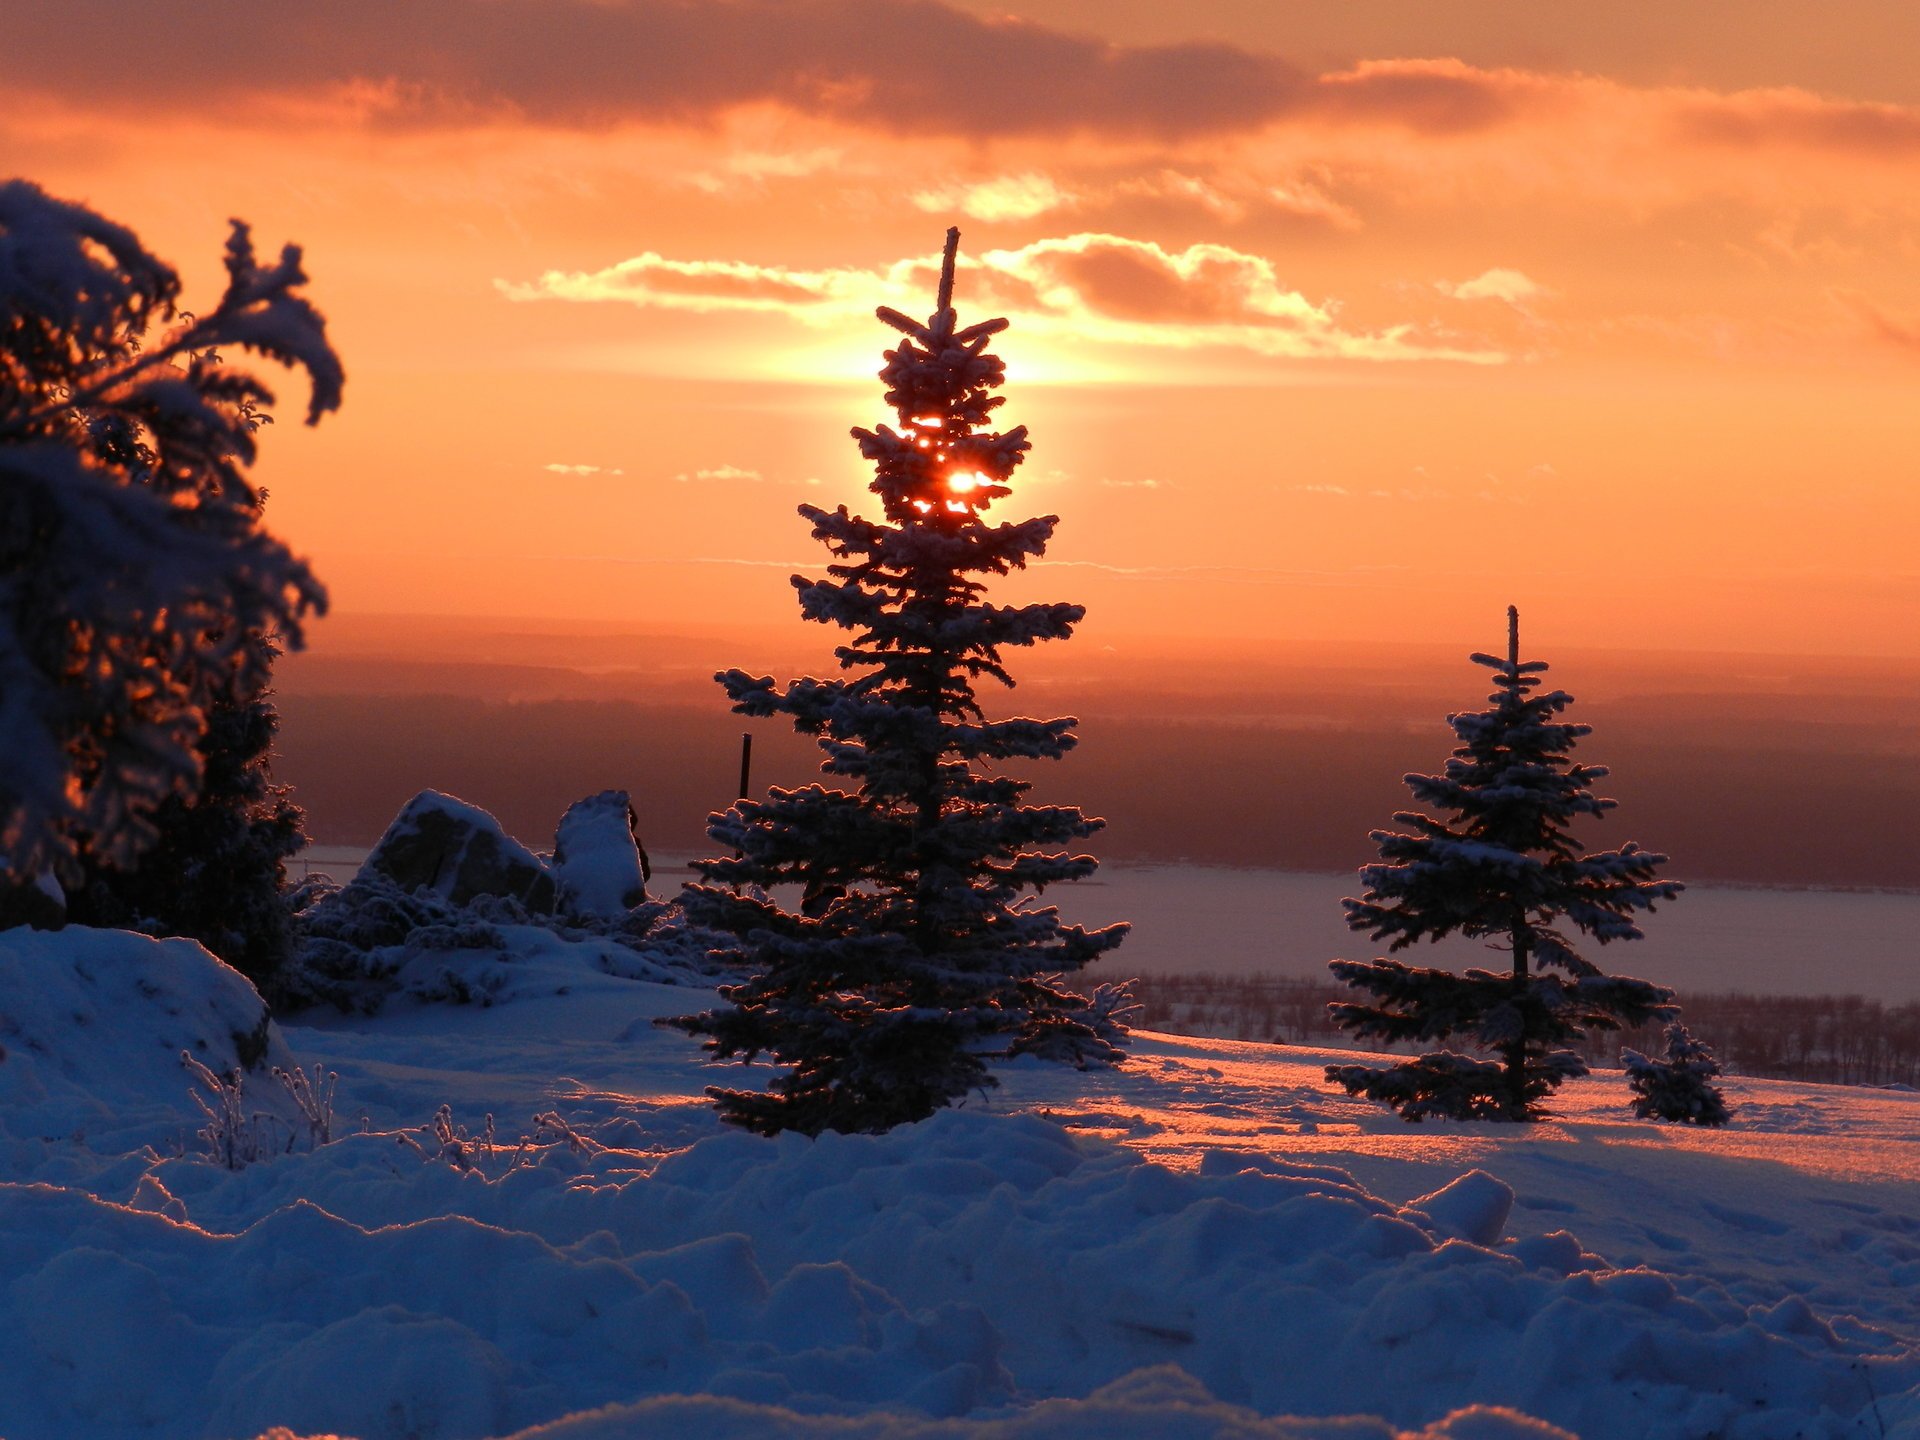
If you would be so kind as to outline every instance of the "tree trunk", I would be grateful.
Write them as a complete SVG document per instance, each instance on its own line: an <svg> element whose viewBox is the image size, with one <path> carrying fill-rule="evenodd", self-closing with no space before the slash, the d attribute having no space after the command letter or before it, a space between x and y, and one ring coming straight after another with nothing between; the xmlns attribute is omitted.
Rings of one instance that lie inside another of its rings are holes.
<svg viewBox="0 0 1920 1440"><path fill-rule="evenodd" d="M1527 1072L1528 1033L1525 1023L1531 937L1523 915L1517 915L1512 923L1511 940L1513 961L1512 1002L1521 1024L1520 1034L1503 1047L1508 1118L1517 1121L1528 1119Z"/></svg>

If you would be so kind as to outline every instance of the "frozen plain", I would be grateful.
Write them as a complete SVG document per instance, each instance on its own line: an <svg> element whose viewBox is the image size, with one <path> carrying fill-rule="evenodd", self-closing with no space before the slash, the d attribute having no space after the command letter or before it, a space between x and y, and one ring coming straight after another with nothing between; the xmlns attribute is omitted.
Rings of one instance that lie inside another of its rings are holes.
<svg viewBox="0 0 1920 1440"><path fill-rule="evenodd" d="M1617 1074L1575 1083L1539 1127L1409 1126L1323 1086L1320 1052L1139 1034L1126 1068L1096 1075L1020 1062L991 1096L887 1136L762 1139L723 1131L699 1094L715 1078L690 1040L650 1021L704 1003L699 989L608 973L608 948L517 931L505 1004L413 1008L284 1028L268 1058L322 1063L340 1074L335 1142L226 1171L203 1157L178 1049L246 1027L248 996L186 943L72 931L0 937L0 1339L0 1432L13 1440L344 1435L364 1440L537 1434L557 1440L641 1437L1426 1436L1494 1440L1569 1432L1591 1440L1920 1436L1920 1095L1735 1080L1735 1125L1705 1134L1632 1121Z"/></svg>

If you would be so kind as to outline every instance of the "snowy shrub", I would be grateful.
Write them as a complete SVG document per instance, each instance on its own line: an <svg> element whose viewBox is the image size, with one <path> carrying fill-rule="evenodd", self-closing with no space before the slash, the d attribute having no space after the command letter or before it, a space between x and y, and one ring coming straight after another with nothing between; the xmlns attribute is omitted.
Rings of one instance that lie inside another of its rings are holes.
<svg viewBox="0 0 1920 1440"><path fill-rule="evenodd" d="M459 1172L495 1182L523 1168L540 1164L560 1152L575 1157L591 1157L605 1152L607 1147L581 1133L553 1111L535 1115L532 1130L509 1145L498 1140L494 1114L486 1113L483 1128L477 1135L455 1121L451 1104L442 1104L428 1123L418 1128L419 1138L409 1129L393 1132L396 1143L411 1150L426 1162L447 1164Z"/></svg>
<svg viewBox="0 0 1920 1440"><path fill-rule="evenodd" d="M880 373L901 428L855 429L885 521L804 505L799 511L832 556L827 578L793 577L804 619L852 632L835 654L848 679L799 678L780 690L772 679L730 670L717 677L741 715L786 715L825 752L822 771L850 788L774 789L765 801L742 800L710 822L709 837L734 855L697 864L704 881L684 895L689 918L723 933L754 977L722 990L725 1007L668 1022L702 1036L717 1059L767 1057L784 1069L765 1091L712 1088L723 1118L760 1132L878 1131L918 1118L995 1082L986 1062L1022 1049L1086 1064L1117 1060L1116 1031L1061 980L1121 942L1125 925L1087 931L1021 895L1092 874L1096 861L1064 849L1100 826L1073 807L1023 805L1030 784L1004 775L1006 762L1063 757L1075 743L1072 718L988 720L975 692L983 678L1011 686L1001 649L1070 637L1085 610L1064 602L1007 606L985 602L986 577L1002 576L1043 555L1057 517L990 525L983 517L1029 449L1025 428L992 429L1005 367L987 347L1004 319L959 328L952 302L957 230L949 231L935 311L924 325L883 306L878 317L903 336ZM780 884L803 890L793 911L767 897Z"/></svg>
<svg viewBox="0 0 1920 1440"><path fill-rule="evenodd" d="M271 1073L291 1099L301 1119L309 1150L331 1142L338 1074L330 1071L325 1072L316 1064L309 1073L297 1065L288 1071L275 1066Z"/></svg>
<svg viewBox="0 0 1920 1440"><path fill-rule="evenodd" d="M338 1075L314 1066L310 1075L298 1065L286 1070L276 1066L269 1071L294 1108L300 1122L297 1127L271 1111L246 1110L244 1072L238 1068L221 1075L183 1049L180 1055L182 1066L206 1093L190 1087L189 1093L206 1122L195 1135L206 1144L210 1156L228 1170L237 1170L278 1153L291 1152L302 1139L309 1151L331 1142Z"/></svg>
<svg viewBox="0 0 1920 1440"><path fill-rule="evenodd" d="M1448 816L1402 811L1394 817L1412 832L1371 832L1383 860L1361 869L1366 895L1344 901L1349 926L1399 948L1452 935L1489 939L1509 950L1512 966L1500 972L1471 968L1463 974L1386 959L1330 962L1335 976L1373 995L1373 1003L1336 1003L1329 1008L1336 1022L1360 1038L1421 1042L1463 1036L1501 1058L1496 1064L1442 1051L1388 1067L1347 1064L1326 1067L1330 1083L1396 1108L1409 1121L1431 1116L1522 1121L1538 1117L1542 1102L1565 1080L1588 1073L1584 1061L1565 1045L1590 1033L1644 1023L1671 1002L1671 992L1641 980L1606 976L1553 924L1562 918L1603 944L1642 936L1632 916L1680 893L1681 885L1652 878L1666 858L1628 843L1617 851L1588 854L1569 829L1577 819L1602 817L1617 804L1588 789L1607 769L1573 762L1567 754L1592 728L1556 718L1573 703L1565 691L1535 692L1547 664L1520 660L1517 610L1510 607L1508 655L1470 657L1496 673L1490 708L1448 717L1460 742L1440 776L1405 775L1414 797Z"/></svg>
<svg viewBox="0 0 1920 1440"><path fill-rule="evenodd" d="M318 314L298 292L305 283L297 248L262 266L245 225L235 222L226 249L227 288L215 306L196 316L178 310L179 276L144 249L132 231L18 180L0 184L0 750L0 856L13 876L30 877L50 868L77 884L84 855L126 866L155 840L154 813L169 796L190 797L201 779L208 712L219 697L260 693L272 656L260 637L272 632L297 649L305 617L324 608L325 594L306 566L260 527L261 495L247 475L270 391L223 361L221 351L244 350L305 371L311 382L308 423L340 405L343 376Z"/></svg>
<svg viewBox="0 0 1920 1440"><path fill-rule="evenodd" d="M1638 1051L1623 1048L1619 1054L1633 1093L1633 1111L1641 1118L1715 1126L1727 1124L1731 1116L1720 1089L1711 1082L1722 1072L1711 1049L1692 1035L1684 1024L1676 1019L1666 1027L1667 1052L1664 1059L1653 1059Z"/></svg>
<svg viewBox="0 0 1920 1440"><path fill-rule="evenodd" d="M191 1077L206 1089L206 1095L190 1087L189 1093L207 1122L195 1135L205 1143L212 1158L228 1170L237 1170L278 1151L279 1118L269 1112L245 1110L243 1072L237 1069L221 1075L193 1057L190 1052L182 1051L179 1058Z"/></svg>

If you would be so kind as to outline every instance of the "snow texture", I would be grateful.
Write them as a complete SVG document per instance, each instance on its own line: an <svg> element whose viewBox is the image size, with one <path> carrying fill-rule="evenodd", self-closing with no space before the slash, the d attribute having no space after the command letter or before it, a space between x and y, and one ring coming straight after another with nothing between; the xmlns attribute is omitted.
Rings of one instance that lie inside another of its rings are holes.
<svg viewBox="0 0 1920 1440"><path fill-rule="evenodd" d="M552 864L560 905L571 915L617 921L646 901L646 860L638 842L635 813L627 791L609 789L570 805L557 828Z"/></svg>
<svg viewBox="0 0 1920 1440"><path fill-rule="evenodd" d="M503 1008L410 1007L287 1029L299 1057L340 1075L336 1139L229 1171L192 1144L196 1115L171 1044L220 1039L255 1014L238 977L188 943L76 930L0 935L10 1022L42 1044L8 1038L0 1122L0 1368L0 1432L15 1440L292 1434L478 1440L552 1423L555 1436L1279 1437L1672 1440L1920 1435L1920 1164L1912 1156L1916 1097L1738 1080L1736 1123L1718 1131L1628 1121L1616 1082L1570 1081L1555 1123L1523 1129L1404 1125L1319 1083L1327 1053L1136 1035L1129 1066L1089 1073L1027 1060L1008 1066L994 1105L953 1108L887 1134L760 1137L724 1125L698 1095L707 1073L692 1042L649 1023L685 1005L685 992L604 973L593 943L539 931L550 989Z"/></svg>

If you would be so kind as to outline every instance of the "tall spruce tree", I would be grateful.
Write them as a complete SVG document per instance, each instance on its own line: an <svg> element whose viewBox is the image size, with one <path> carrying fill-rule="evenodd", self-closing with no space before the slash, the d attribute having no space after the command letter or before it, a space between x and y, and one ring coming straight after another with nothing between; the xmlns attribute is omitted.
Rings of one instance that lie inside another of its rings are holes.
<svg viewBox="0 0 1920 1440"><path fill-rule="evenodd" d="M775 683L734 669L717 676L739 714L786 715L826 753L821 770L849 788L777 789L711 818L709 836L737 854L697 865L705 883L686 892L690 918L735 937L736 955L759 973L721 991L725 1007L667 1022L704 1037L716 1058L768 1057L786 1069L763 1091L710 1088L724 1119L761 1132L884 1131L995 1083L986 1062L1025 1049L1097 1064L1119 1058L1090 1005L1062 980L1121 941L1126 925L1088 931L1021 894L1091 874L1095 860L1054 848L1088 836L1102 824L1072 807L1023 805L1029 784L998 773L1003 762L1062 757L1074 744L1074 719L987 719L975 693L983 676L1011 687L1001 648L1069 637L1085 610L1062 602L1005 607L986 602L984 577L1002 575L1043 554L1058 517L991 524L983 518L1029 447L1025 428L992 429L1005 367L986 347L1005 319L959 328L952 303L958 230L948 231L935 312L924 325L883 306L877 316L903 336L879 373L901 426L851 432L874 469L884 522L803 504L799 511L835 558L824 579L793 577L804 618L853 632L835 654L850 678ZM784 908L768 891L784 884L805 888L799 909Z"/></svg>
<svg viewBox="0 0 1920 1440"><path fill-rule="evenodd" d="M1644 1023L1670 1006L1672 992L1640 980L1607 976L1579 954L1558 920L1604 943L1642 937L1634 916L1678 895L1681 885L1652 878L1666 858L1628 843L1618 850L1588 854L1570 828L1580 817L1599 818L1617 805L1588 788L1609 771L1571 761L1568 753L1592 727L1557 719L1573 702L1564 690L1538 691L1547 663L1520 660L1517 610L1510 607L1507 657L1471 656L1496 672L1490 709L1448 717L1460 743L1440 776L1405 775L1414 798L1446 817L1403 811L1394 816L1412 832L1371 832L1383 861L1361 868L1365 896L1344 901L1348 924L1397 950L1454 934L1487 939L1512 958L1505 972L1414 967L1392 959L1330 962L1336 977L1374 996L1373 1003L1336 1003L1330 1009L1337 1024L1361 1038L1420 1042L1462 1037L1500 1058L1491 1061L1444 1050L1390 1066L1327 1066L1328 1080L1393 1107L1410 1121L1434 1116L1522 1121L1539 1117L1542 1101L1566 1079L1587 1073L1579 1056L1561 1046L1590 1032Z"/></svg>

